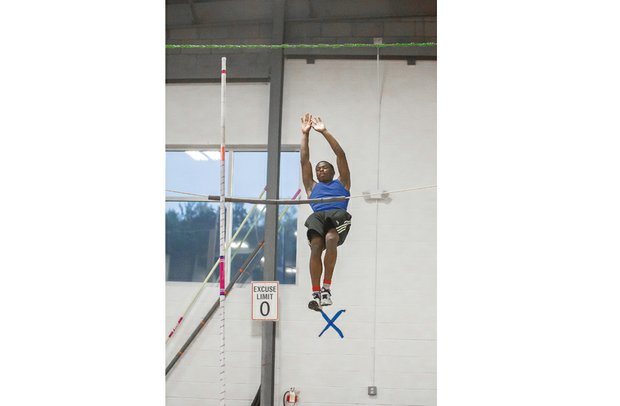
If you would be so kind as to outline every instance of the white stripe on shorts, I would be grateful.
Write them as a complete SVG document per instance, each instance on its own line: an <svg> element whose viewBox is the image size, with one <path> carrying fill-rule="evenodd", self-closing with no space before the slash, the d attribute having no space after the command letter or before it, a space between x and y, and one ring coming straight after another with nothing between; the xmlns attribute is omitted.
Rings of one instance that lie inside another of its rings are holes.
<svg viewBox="0 0 620 406"><path fill-rule="evenodd" d="M341 225L337 227L336 226L337 231L339 234L343 232L351 223L351 222L347 220Z"/></svg>

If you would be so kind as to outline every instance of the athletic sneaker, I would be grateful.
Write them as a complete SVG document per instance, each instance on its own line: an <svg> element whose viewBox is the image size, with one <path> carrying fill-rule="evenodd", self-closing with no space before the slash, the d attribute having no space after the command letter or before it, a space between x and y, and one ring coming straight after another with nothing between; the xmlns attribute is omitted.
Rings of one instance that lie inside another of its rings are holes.
<svg viewBox="0 0 620 406"><path fill-rule="evenodd" d="M312 299L308 304L308 308L316 311L320 311L321 309L321 296L319 292L313 292L312 295Z"/></svg>
<svg viewBox="0 0 620 406"><path fill-rule="evenodd" d="M331 294L331 293L330 289L322 288L321 291L321 305L323 306L327 306L332 305Z"/></svg>

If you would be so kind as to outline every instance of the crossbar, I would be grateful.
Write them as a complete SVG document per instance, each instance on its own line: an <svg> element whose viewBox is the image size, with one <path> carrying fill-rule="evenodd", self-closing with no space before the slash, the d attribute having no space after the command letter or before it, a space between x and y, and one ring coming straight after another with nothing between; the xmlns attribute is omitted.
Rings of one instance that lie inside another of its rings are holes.
<svg viewBox="0 0 620 406"><path fill-rule="evenodd" d="M263 199L245 198L225 197L225 202L262 204L272 205L276 204L283 205L294 205L315 203L328 202L336 202L348 200L351 197L340 196L342 197L336 197L312 199L290 200L292 199ZM195 197L166 197L166 202L194 202L198 201L202 202L219 201L221 197L212 195L202 195Z"/></svg>

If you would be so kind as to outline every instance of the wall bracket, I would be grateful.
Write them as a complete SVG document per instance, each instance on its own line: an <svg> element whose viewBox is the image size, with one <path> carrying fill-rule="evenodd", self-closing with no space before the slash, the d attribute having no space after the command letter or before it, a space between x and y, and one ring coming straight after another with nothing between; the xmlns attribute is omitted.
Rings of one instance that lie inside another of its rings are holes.
<svg viewBox="0 0 620 406"><path fill-rule="evenodd" d="M389 203L391 200L389 192L388 192L384 190L371 190L369 191L363 191L362 194L366 202L383 201L387 203Z"/></svg>

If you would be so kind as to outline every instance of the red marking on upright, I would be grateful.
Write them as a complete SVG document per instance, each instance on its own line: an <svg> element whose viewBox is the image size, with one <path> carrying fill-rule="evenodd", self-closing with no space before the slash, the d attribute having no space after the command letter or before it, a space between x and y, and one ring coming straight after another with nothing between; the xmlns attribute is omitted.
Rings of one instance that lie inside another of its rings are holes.
<svg viewBox="0 0 620 406"><path fill-rule="evenodd" d="M220 268L220 294L223 294L225 288L224 284L225 284L224 278L225 266L224 258L222 255L220 258L219 270Z"/></svg>
<svg viewBox="0 0 620 406"><path fill-rule="evenodd" d="M222 69L221 72L222 74L226 74L226 70L224 69Z"/></svg>

